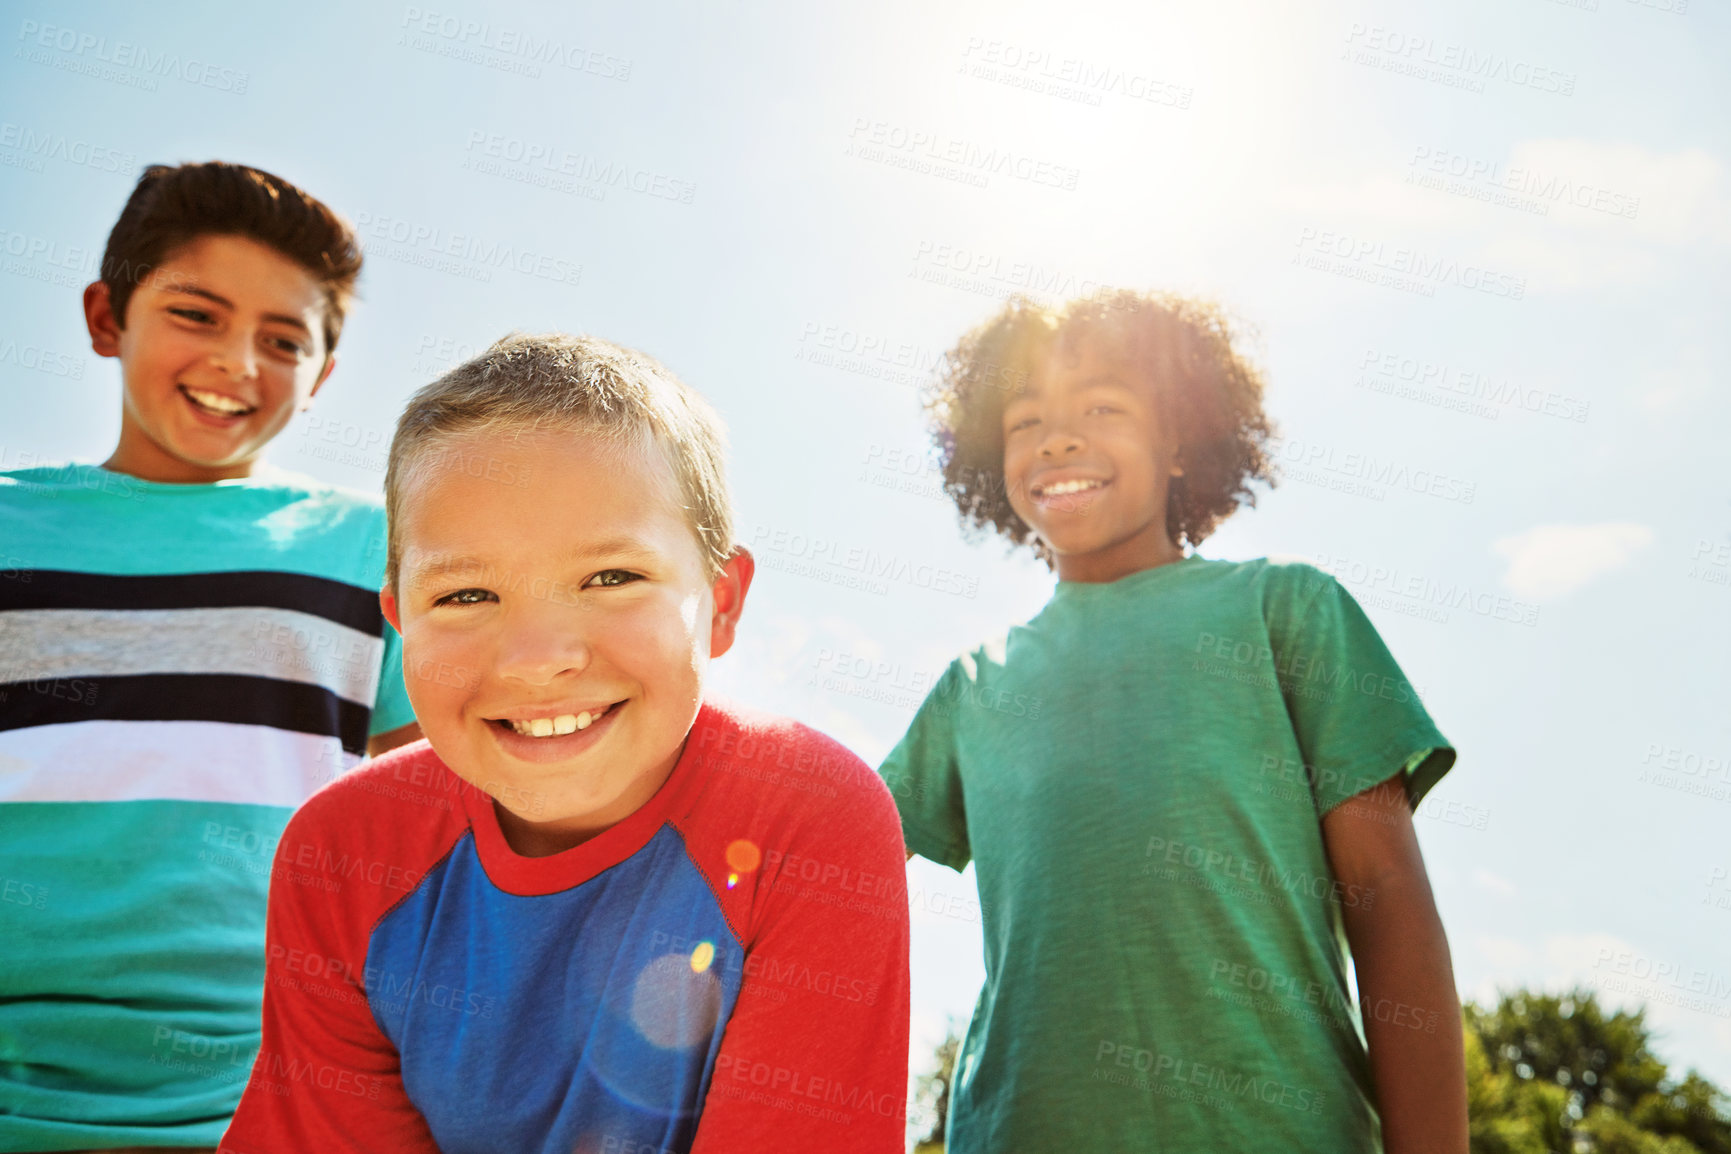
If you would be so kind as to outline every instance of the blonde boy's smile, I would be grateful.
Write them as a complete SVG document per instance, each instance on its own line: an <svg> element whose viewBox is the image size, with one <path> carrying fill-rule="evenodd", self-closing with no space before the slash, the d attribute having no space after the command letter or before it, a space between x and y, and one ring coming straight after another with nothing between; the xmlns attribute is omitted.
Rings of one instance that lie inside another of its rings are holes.
<svg viewBox="0 0 1731 1154"><path fill-rule="evenodd" d="M505 754L519 760L535 763L555 763L578 757L602 741L613 728L613 723L628 703L622 700L603 706L598 705L581 711L551 714L543 710L517 710L510 716L491 719L496 730L495 739Z"/></svg>

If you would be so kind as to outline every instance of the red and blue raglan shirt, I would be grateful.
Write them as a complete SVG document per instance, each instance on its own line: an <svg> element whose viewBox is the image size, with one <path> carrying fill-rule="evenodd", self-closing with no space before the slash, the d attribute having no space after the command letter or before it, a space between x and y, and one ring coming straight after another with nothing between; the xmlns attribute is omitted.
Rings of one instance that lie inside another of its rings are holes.
<svg viewBox="0 0 1731 1154"><path fill-rule="evenodd" d="M222 1150L234 1154L472 1152L586 1154L902 1151L907 1083L908 915L903 844L895 805L878 776L836 741L787 719L706 702L671 777L641 810L582 845L546 858L519 857L504 841L490 797L458 779L424 741L386 754L321 790L292 819L277 848L270 894L262 1048Z"/></svg>

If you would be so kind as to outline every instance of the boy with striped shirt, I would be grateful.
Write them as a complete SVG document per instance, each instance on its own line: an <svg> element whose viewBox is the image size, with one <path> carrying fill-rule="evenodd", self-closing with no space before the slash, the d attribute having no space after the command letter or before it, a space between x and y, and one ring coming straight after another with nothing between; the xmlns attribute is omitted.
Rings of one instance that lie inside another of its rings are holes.
<svg viewBox="0 0 1731 1154"><path fill-rule="evenodd" d="M0 901L0 938L10 943L0 981L0 1149L214 1148L236 1106L259 1043L266 901L275 846L294 807L363 757L418 737L403 683L399 641L376 601L385 558L382 502L265 466L260 454L326 382L362 256L352 229L325 205L277 176L244 166L215 163L147 168L110 235L99 279L83 295L93 351L119 360L125 392L119 445L104 464L27 468L0 474L0 711L0 879L30 901Z"/></svg>

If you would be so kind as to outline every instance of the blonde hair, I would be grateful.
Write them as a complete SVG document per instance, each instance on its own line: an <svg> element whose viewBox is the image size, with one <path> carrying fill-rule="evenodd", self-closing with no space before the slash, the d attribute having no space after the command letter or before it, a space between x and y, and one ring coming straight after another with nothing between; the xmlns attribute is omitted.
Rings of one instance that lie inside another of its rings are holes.
<svg viewBox="0 0 1731 1154"><path fill-rule="evenodd" d="M388 535L385 581L388 588L396 585L400 555L399 534L402 493L430 450L442 448L457 437L480 432L568 431L599 438L624 448L647 434L664 452L676 482L680 503L692 527L709 579L716 577L736 548L730 495L725 472L726 433L720 417L697 392L648 355L590 336L511 333L480 354L415 392L398 421L389 452L385 483Z"/></svg>

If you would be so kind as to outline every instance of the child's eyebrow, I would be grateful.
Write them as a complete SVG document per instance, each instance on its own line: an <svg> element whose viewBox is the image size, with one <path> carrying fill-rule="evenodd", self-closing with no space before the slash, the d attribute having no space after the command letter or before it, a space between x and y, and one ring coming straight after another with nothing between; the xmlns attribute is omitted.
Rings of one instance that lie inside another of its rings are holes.
<svg viewBox="0 0 1731 1154"><path fill-rule="evenodd" d="M581 562L599 557L626 562L652 562L660 558L661 553L649 544L629 535L618 535L582 545L566 552L566 559ZM404 583L411 588L420 588L452 575L478 573L485 576L496 571L495 567L478 557L447 555L410 567Z"/></svg>
<svg viewBox="0 0 1731 1154"><path fill-rule="evenodd" d="M228 299L212 291L191 285L170 285L164 291L170 293L195 296L212 301L232 311L236 308ZM293 327L304 333L311 333L305 323L299 318L288 314L274 313L266 313L263 319Z"/></svg>
<svg viewBox="0 0 1731 1154"><path fill-rule="evenodd" d="M411 567L406 582L411 587L421 587L432 583L441 578L462 572L469 572L486 569L485 563L477 558L469 557L444 557Z"/></svg>
<svg viewBox="0 0 1731 1154"><path fill-rule="evenodd" d="M1120 373L1114 372L1109 372L1091 377L1081 382L1076 386L1078 391L1099 388L1109 388L1131 389L1130 385Z"/></svg>
<svg viewBox="0 0 1731 1154"><path fill-rule="evenodd" d="M660 551L640 539L627 535L616 535L595 542L591 542L571 551L570 557L580 560L600 556L614 557L631 560L650 560L660 557Z"/></svg>
<svg viewBox="0 0 1731 1154"><path fill-rule="evenodd" d="M1071 391L1078 393L1099 388L1114 388L1127 391L1134 391L1133 387L1117 372L1110 371L1087 378L1076 384ZM1010 394L1009 402L1021 399L1038 399L1043 392L1038 381L1030 380L1025 386Z"/></svg>

